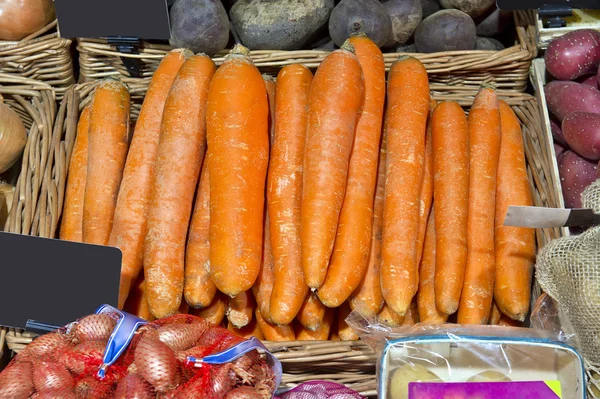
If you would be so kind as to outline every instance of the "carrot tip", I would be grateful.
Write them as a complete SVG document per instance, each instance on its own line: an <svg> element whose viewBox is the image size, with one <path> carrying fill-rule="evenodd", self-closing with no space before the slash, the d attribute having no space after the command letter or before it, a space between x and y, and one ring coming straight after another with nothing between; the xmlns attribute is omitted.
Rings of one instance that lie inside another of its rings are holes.
<svg viewBox="0 0 600 399"><path fill-rule="evenodd" d="M481 89L490 89L495 91L496 89L496 85L492 83L485 83L481 84Z"/></svg>
<svg viewBox="0 0 600 399"><path fill-rule="evenodd" d="M230 52L229 55L240 55L249 56L250 54L250 50L242 45L240 44L235 44L233 48Z"/></svg>
<svg viewBox="0 0 600 399"><path fill-rule="evenodd" d="M342 50L348 51L354 54L355 53L355 49L354 45L347 40L346 40L341 47Z"/></svg>
<svg viewBox="0 0 600 399"><path fill-rule="evenodd" d="M194 54L191 50L184 48L177 48L177 49L170 50L175 53L181 53L181 57L182 56L187 59L194 55Z"/></svg>
<svg viewBox="0 0 600 399"><path fill-rule="evenodd" d="M357 32L353 32L350 34L350 38L357 37L368 37L368 36L365 32L359 31Z"/></svg>
<svg viewBox="0 0 600 399"><path fill-rule="evenodd" d="M276 78L270 75L265 73L265 74L262 75L264 80L275 82L276 80Z"/></svg>

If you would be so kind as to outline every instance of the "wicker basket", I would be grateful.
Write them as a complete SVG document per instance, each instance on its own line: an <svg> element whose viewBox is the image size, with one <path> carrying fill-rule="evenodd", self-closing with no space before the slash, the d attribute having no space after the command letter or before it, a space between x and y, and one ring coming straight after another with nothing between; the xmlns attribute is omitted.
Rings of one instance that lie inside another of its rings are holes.
<svg viewBox="0 0 600 399"><path fill-rule="evenodd" d="M57 98L61 99L68 88L75 83L71 54L71 40L58 37L56 20L40 30L17 42L5 41L0 41L0 72L33 79L49 84L55 89Z"/></svg>
<svg viewBox="0 0 600 399"><path fill-rule="evenodd" d="M466 91L476 92L482 83L494 84L498 89L512 91L525 92L528 82L528 74L530 62L537 54L535 31L535 19L532 11L519 11L514 14L518 44L501 51L461 51L413 55L423 62L428 72L432 89L441 93L452 93L460 95ZM127 54L118 52L114 46L101 39L79 39L77 48L79 53L80 73L80 82L84 83L110 76L119 76L125 83L132 84L141 81L149 80L163 57L171 48L167 45L144 43L139 54ZM301 63L311 68L315 69L329 52L317 50L285 51L276 51L263 50L252 52L252 57L256 65L265 73L276 73L283 66L294 63ZM141 78L131 78L121 59L135 59L140 61L140 70ZM384 55L387 69L398 58L401 53L388 53ZM225 52L214 57L217 64L222 63ZM137 94L133 96L134 102L140 99Z"/></svg>

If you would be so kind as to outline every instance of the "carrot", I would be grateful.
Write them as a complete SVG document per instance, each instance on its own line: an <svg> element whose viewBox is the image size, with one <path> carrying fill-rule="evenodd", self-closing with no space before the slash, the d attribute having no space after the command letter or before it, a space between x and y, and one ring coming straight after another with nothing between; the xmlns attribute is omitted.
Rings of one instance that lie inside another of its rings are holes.
<svg viewBox="0 0 600 399"><path fill-rule="evenodd" d="M106 78L97 87L90 106L90 116L88 138L88 157L83 209L82 236L84 242L92 244L107 245L112 225L116 202L128 149L129 137L130 96L127 87L120 81Z"/></svg>
<svg viewBox="0 0 600 399"><path fill-rule="evenodd" d="M493 302L488 324L491 325L498 325L499 322L502 316L502 314L498 308L495 302Z"/></svg>
<svg viewBox="0 0 600 399"><path fill-rule="evenodd" d="M319 299L315 293L309 293L306 298L297 316L297 320L306 328L313 331L317 330L323 322L326 314L327 308Z"/></svg>
<svg viewBox="0 0 600 399"><path fill-rule="evenodd" d="M385 95L385 66L381 50L367 36L352 36L348 41L353 45L364 74L365 96L363 109L358 121L348 169L348 179L332 255L325 280L318 291L319 298L327 307L337 307L347 300L360 283L368 265L372 231L374 198L378 173L378 163Z"/></svg>
<svg viewBox="0 0 600 399"><path fill-rule="evenodd" d="M88 152L88 137L90 114L90 107L88 106L81 113L77 128L77 134L73 148L69 166L63 214L59 236L61 240L82 242L82 231L84 198L87 172Z"/></svg>
<svg viewBox="0 0 600 399"><path fill-rule="evenodd" d="M387 304L384 304L382 310L378 313L377 318L379 322L387 325L393 327L402 325L405 319L405 316L402 316L393 311Z"/></svg>
<svg viewBox="0 0 600 399"><path fill-rule="evenodd" d="M499 105L501 121L502 137L497 175L495 235L495 250L496 268L494 297L497 305L502 313L515 320L524 321L529 309L531 297L531 284L535 252L535 229L504 226L504 220L509 205L532 206L533 202L525 162L523 139L519 121L509 105L501 100Z"/></svg>
<svg viewBox="0 0 600 399"><path fill-rule="evenodd" d="M317 329L313 330L309 329L304 326L297 320L295 330L296 340L301 341L321 341L328 340L331 330L333 318L334 309L327 308L324 319Z"/></svg>
<svg viewBox="0 0 600 399"><path fill-rule="evenodd" d="M392 65L388 77L387 138L387 158L383 226L381 278L383 296L388 306L401 316L405 315L417 290L417 275L418 271L416 243L419 229L419 220L420 194L424 171L426 125L430 104L429 86L425 68L417 59L410 57L402 57Z"/></svg>
<svg viewBox="0 0 600 399"><path fill-rule="evenodd" d="M208 157L204 157L194 208L188 234L188 238L185 256L185 270L184 293L185 299L190 306L197 308L201 308L209 305L213 299L216 293L216 287L210 276L210 259L209 255L210 251L209 233L210 219L210 191L208 165Z"/></svg>
<svg viewBox="0 0 600 399"><path fill-rule="evenodd" d="M123 172L123 176L115 209L113 225L108 244L119 248L122 253L122 263L119 296L119 307L122 307L129 293L130 287L141 271L144 252L144 240L146 233L146 214L148 206L151 184L154 173L154 166L158 149L161 123L165 103L168 93L177 73L187 58L193 55L189 50L173 50L167 54L159 65L149 85L136 126Z"/></svg>
<svg viewBox="0 0 600 399"><path fill-rule="evenodd" d="M295 340L295 333L293 327L290 325L275 325L268 322L262 317L258 308L257 308L255 312L255 316L261 332L263 336L266 340L273 341L291 341Z"/></svg>
<svg viewBox="0 0 600 399"><path fill-rule="evenodd" d="M440 103L433 112L432 123L433 164L434 174L434 211L436 215L436 246L435 295L436 305L439 311L446 314L453 314L457 311L463 284L467 258L467 221L469 202L469 131L465 113L458 103L445 101Z"/></svg>
<svg viewBox="0 0 600 399"><path fill-rule="evenodd" d="M410 306L403 321L402 326L412 326L420 322L420 315L418 310L418 306L416 302L417 301L413 301Z"/></svg>
<svg viewBox="0 0 600 399"><path fill-rule="evenodd" d="M511 318L506 315L502 314L498 322L499 327L500 326L511 327L523 327L523 323L522 321L518 321Z"/></svg>
<svg viewBox="0 0 600 399"><path fill-rule="evenodd" d="M165 104L156 159L155 172L152 178L147 217L147 233L145 241L144 272L149 293L148 298L149 308L155 317L160 318L173 314L179 307L183 296L184 276L185 246L195 191L203 159L206 142L205 116L207 95L210 82L215 70L215 64L209 57L201 55L189 58L180 69L173 83Z"/></svg>
<svg viewBox="0 0 600 399"><path fill-rule="evenodd" d="M475 98L468 117L470 153L469 205L468 212L468 232L467 237L468 249L467 262L464 283L459 306L457 319L459 324L487 324L492 304L495 271L494 234L496 180L501 142L501 123L497 97L493 89L483 87Z"/></svg>
<svg viewBox="0 0 600 399"><path fill-rule="evenodd" d="M203 309L190 309L190 313L194 315L202 318L207 320L211 325L216 326L220 325L223 320L225 316L228 304L228 298L223 293L217 292L211 304Z"/></svg>
<svg viewBox="0 0 600 399"><path fill-rule="evenodd" d="M249 324L239 329L234 327L230 320L228 323L228 329L239 336L248 339L254 337L263 341L264 337L261 332L257 321L255 317L253 317Z"/></svg>
<svg viewBox="0 0 600 399"><path fill-rule="evenodd" d="M228 309L226 315L229 321L237 328L241 328L249 324L253 317L253 313L256 306L256 302L253 294L251 290L249 290L239 294L233 298L229 298Z"/></svg>
<svg viewBox="0 0 600 399"><path fill-rule="evenodd" d="M151 322L155 320L154 316L150 313L147 301L147 292L145 286L144 277L141 272L131 289L130 293L124 305L123 310Z"/></svg>
<svg viewBox="0 0 600 399"><path fill-rule="evenodd" d="M276 88L277 86L275 78L267 74L262 74L265 84L269 108L269 132L271 145L274 139L275 129L275 123L276 95Z"/></svg>
<svg viewBox="0 0 600 399"><path fill-rule="evenodd" d="M442 324L446 321L448 316L438 311L436 306L434 284L434 280L436 265L436 244L435 215L432 211L428 221L423 253L420 265L419 289L417 295L418 312L422 322L430 324Z"/></svg>
<svg viewBox="0 0 600 399"><path fill-rule="evenodd" d="M349 315L351 310L348 302L344 302L338 309L337 324L337 332L339 337L341 341L351 341L358 340L359 338L358 334L347 324L345 320Z"/></svg>
<svg viewBox="0 0 600 399"><path fill-rule="evenodd" d="M309 97L308 123L304 162L303 186L301 212L301 230L302 262L306 283L313 289L319 288L324 282L335 239L339 216L345 194L350 155L353 143L356 123L360 114L364 96L364 85L361 66L351 44L346 43L342 48L329 54L320 65L313 80Z"/></svg>
<svg viewBox="0 0 600 399"><path fill-rule="evenodd" d="M307 120L307 107L312 78L312 74L309 69L300 64L293 64L282 68L277 77L277 85L275 113L275 132L267 180L267 199L270 224L270 238L274 264L274 281L270 301L270 317L275 324L290 324L296 316L308 292L301 261L300 219L302 192L302 176Z"/></svg>
<svg viewBox="0 0 600 399"><path fill-rule="evenodd" d="M330 341L341 341L337 330L337 323L334 323L332 326L330 335L329 340Z"/></svg>
<svg viewBox="0 0 600 399"><path fill-rule="evenodd" d="M257 304L263 318L269 322L273 322L270 312L271 299L274 283L273 257L271 245L269 221L268 214L265 218L263 256L259 273L257 278L252 288ZM280 304L281 306L285 306L285 304Z"/></svg>
<svg viewBox="0 0 600 399"><path fill-rule="evenodd" d="M384 302L381 290L380 276L381 254L382 229L383 223L383 206L385 186L386 154L386 139L384 135L381 145L379 159L376 195L374 201L371 246L368 265L362 280L356 290L351 296L350 304L353 309L357 309L361 314L372 317L381 311Z"/></svg>
<svg viewBox="0 0 600 399"><path fill-rule="evenodd" d="M423 179L421 187L419 206L419 230L416 244L417 256L417 265L420 265L423 254L423 247L431 208L433 199L433 162L432 139L432 129L431 125L433 112L437 104L433 98L430 102L430 110L427 125L425 144L425 157L423 173ZM419 273L416 275L418 287Z"/></svg>
<svg viewBox="0 0 600 399"><path fill-rule="evenodd" d="M208 96L207 115L207 128L210 183L210 252L211 276L218 289L231 297L251 288L260 270L263 244L263 230L264 194L269 152L268 116L269 112L266 90L262 76L249 57L249 51L242 46L236 45L214 76Z"/></svg>
<svg viewBox="0 0 600 399"><path fill-rule="evenodd" d="M179 314L188 314L190 306L189 308L189 306L185 300L182 300L178 309L176 313Z"/></svg>

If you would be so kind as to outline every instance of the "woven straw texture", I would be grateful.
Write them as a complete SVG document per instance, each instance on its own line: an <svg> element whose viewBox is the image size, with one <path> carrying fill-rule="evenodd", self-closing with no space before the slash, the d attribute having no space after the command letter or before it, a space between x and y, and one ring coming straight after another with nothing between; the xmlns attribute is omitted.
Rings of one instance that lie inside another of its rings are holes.
<svg viewBox="0 0 600 399"><path fill-rule="evenodd" d="M48 84L55 88L57 98L61 99L68 88L75 83L71 54L71 40L60 38L57 32L57 20L18 42L0 41L0 72L37 80Z"/></svg>
<svg viewBox="0 0 600 399"><path fill-rule="evenodd" d="M412 54L424 64L428 72L432 89L444 93L462 93L466 91L477 91L482 83L494 84L498 89L521 92L527 88L530 63L537 53L534 15L532 11L519 11L514 14L516 30L516 45L500 51L460 51L425 54ZM170 50L170 46L145 43L138 54L126 54L118 52L115 47L100 39L79 39L77 48L79 53L80 71L80 81L83 83L111 76L118 76L128 84L150 79L164 55ZM294 63L301 63L314 70L330 51L311 50L289 51L253 51L251 55L256 65L265 73L276 73L283 66ZM142 78L131 78L120 57L140 60ZM384 55L387 70L402 53L388 53ZM225 53L220 53L214 59L217 64L223 62Z"/></svg>

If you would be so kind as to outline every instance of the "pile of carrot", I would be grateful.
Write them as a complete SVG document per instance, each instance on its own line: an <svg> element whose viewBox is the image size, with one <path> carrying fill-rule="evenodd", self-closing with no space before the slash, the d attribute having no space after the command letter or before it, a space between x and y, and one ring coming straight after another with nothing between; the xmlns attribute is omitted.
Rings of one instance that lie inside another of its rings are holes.
<svg viewBox="0 0 600 399"><path fill-rule="evenodd" d="M98 84L90 105L82 111L70 166L60 239L119 247L123 254L119 307L150 320L188 311L239 333L271 340L353 340L359 337L343 321L353 309L392 326L454 321L465 324L520 324L528 313L535 246L533 230L502 226L508 205L532 205L520 123L511 108L486 86L479 91L468 114L454 101L437 102L431 99L426 69L416 58L404 57L393 63L386 81L383 54L368 37L357 35L326 57L314 74L300 63L283 67L276 78L261 75L244 47L237 45L218 68L209 57L175 49L163 59L151 82L132 136L129 127L130 98L125 84L109 79Z"/></svg>

